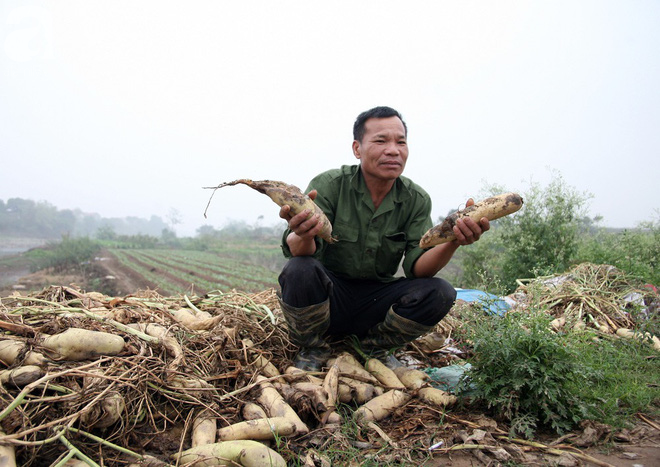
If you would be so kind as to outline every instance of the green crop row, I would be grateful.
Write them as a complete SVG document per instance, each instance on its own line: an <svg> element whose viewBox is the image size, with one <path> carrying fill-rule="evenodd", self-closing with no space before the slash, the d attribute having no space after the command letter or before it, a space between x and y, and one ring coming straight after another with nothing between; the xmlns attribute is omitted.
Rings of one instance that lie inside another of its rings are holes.
<svg viewBox="0 0 660 467"><path fill-rule="evenodd" d="M215 273L217 272L225 275L248 279L255 282L272 283L277 276L277 273L260 265L213 253L196 251L180 250L151 250L147 253L154 257L156 257L169 263L175 260L176 264L184 264L187 266L194 266L202 268L207 271Z"/></svg>
<svg viewBox="0 0 660 467"><path fill-rule="evenodd" d="M188 264L168 260L144 251L133 251L134 259L150 266L156 270L160 268L160 274L172 276L178 280L195 287L198 291L207 291L217 289L220 284L228 285L228 278L222 274L213 274L207 279L208 275L202 275L190 270L191 269Z"/></svg>
<svg viewBox="0 0 660 467"><path fill-rule="evenodd" d="M147 281L153 284L160 294L172 294L181 293L180 287L168 280L162 274L158 274L152 271L150 267L143 265L136 261L136 258L131 255L128 250L120 250L118 249L111 252L123 266L132 270L139 274Z"/></svg>
<svg viewBox="0 0 660 467"><path fill-rule="evenodd" d="M144 249L146 250L111 250L124 266L130 268L150 282L159 287L161 293L184 293L192 288L198 293L204 293L213 290L227 290L234 289L246 292L257 292L277 285L277 273L259 265L221 256L216 253L182 250Z"/></svg>

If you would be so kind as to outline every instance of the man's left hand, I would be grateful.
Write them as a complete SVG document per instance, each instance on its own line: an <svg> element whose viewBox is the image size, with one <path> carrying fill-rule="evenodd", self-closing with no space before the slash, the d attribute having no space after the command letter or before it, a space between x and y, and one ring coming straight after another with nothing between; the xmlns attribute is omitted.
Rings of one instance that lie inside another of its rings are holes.
<svg viewBox="0 0 660 467"><path fill-rule="evenodd" d="M457 245L468 245L477 241L484 232L490 229L489 221L486 217L482 217L478 223L468 217L465 217L457 220L455 226L453 227L453 231L456 237L454 241ZM466 202L466 208L474 204L474 200L471 198Z"/></svg>

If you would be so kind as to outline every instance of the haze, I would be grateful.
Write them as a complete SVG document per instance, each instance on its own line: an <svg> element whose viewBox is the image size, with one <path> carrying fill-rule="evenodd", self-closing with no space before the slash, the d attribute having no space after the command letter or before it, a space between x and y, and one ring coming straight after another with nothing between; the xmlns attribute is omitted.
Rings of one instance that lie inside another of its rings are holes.
<svg viewBox="0 0 660 467"><path fill-rule="evenodd" d="M320 171L356 162L351 151L353 121L359 112L379 104L399 109L408 125L410 156L405 173L429 192L434 202L434 218L462 205L469 196L478 197L487 184L496 184L523 193L531 182L548 183L556 170L576 190L593 194L588 214L603 217L603 227L632 227L642 221L660 218L658 167L660 137L660 1L506 1L492 2L402 1L319 2L295 1L204 2L129 1L0 2L0 154L0 200L16 197L48 202L61 209L79 209L106 217L179 215L178 235L193 235L202 224L220 227L233 220L270 225L281 221L273 201L242 185L217 191L205 219L203 213L211 192L201 188L240 178L283 180L303 188Z"/></svg>

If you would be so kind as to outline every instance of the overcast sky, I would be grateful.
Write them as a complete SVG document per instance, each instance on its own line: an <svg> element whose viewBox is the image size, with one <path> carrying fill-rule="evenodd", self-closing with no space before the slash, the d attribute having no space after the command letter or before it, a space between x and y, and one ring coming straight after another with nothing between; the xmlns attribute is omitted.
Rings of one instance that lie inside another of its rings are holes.
<svg viewBox="0 0 660 467"><path fill-rule="evenodd" d="M108 1L0 2L0 200L16 197L48 202L60 209L78 209L108 217L181 215L178 235L192 235L203 224L219 227L234 219L271 225L279 221L277 206L265 196L242 185L218 190L204 220L203 213L211 191L201 188L240 178L281 180L303 188L320 171L357 162L351 151L353 121L359 112L379 104L398 108L408 125L410 156L404 173L426 189L434 201L434 218L462 205L469 196L478 197L484 186L492 183L523 193L532 183L547 184L556 170L572 189L593 194L588 214L603 216L602 226L632 227L641 221L659 218L660 198L660 1L332 1L243 1L228 2Z"/></svg>

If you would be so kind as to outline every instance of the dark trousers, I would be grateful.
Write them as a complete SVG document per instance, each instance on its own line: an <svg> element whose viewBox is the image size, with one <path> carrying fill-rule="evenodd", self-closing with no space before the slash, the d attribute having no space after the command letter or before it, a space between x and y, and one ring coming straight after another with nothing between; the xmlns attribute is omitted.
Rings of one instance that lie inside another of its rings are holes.
<svg viewBox="0 0 660 467"><path fill-rule="evenodd" d="M400 278L392 282L348 279L338 277L328 270L317 260L310 256L292 257L284 267L279 277L282 301L288 305L300 308L330 300L331 321L328 335L339 337L353 334L362 337L373 327L384 320L390 307L398 315L423 325L432 326L436 324L448 313L456 298L456 291L446 280L439 278Z"/></svg>

